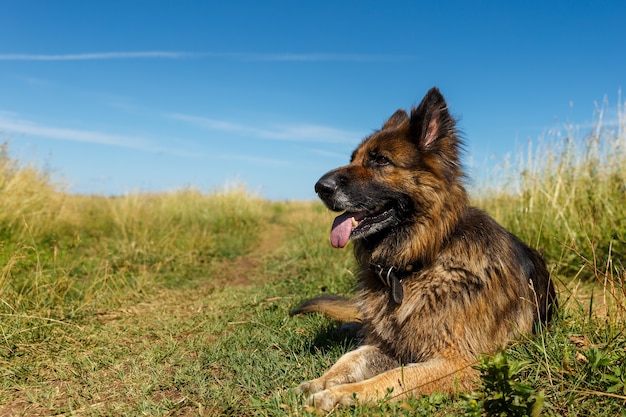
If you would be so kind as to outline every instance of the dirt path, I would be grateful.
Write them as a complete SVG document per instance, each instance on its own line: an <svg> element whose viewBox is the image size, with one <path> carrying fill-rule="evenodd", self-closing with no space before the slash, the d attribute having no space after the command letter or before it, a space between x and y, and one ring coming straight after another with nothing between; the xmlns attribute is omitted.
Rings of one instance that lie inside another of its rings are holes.
<svg viewBox="0 0 626 417"><path fill-rule="evenodd" d="M269 223L263 227L258 239L258 243L255 243L251 251L232 260L226 260L220 261L214 264L212 269L215 271L208 284L213 287L236 286L246 286L256 284L263 281L258 269L262 266L262 260L279 248L287 233L286 227L282 225L274 223Z"/></svg>
<svg viewBox="0 0 626 417"><path fill-rule="evenodd" d="M193 307L195 303L211 295L216 288L233 287L242 287L254 285L264 282L266 278L262 274L263 259L271 254L280 247L280 242L284 241L287 231L284 225L269 223L265 225L251 251L232 260L221 260L212 265L210 269L210 275L195 288L191 289L164 289L150 296L145 300L134 305L110 311L103 311L98 314L98 320L102 323L120 319L125 316L140 316L146 314L152 314L156 311L177 311L185 317L200 311L202 307Z"/></svg>

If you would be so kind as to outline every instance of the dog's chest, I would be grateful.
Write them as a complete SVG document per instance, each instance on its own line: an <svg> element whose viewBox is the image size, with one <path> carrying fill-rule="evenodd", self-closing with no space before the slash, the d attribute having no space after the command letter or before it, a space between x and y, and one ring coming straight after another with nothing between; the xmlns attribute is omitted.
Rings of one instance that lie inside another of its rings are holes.
<svg viewBox="0 0 626 417"><path fill-rule="evenodd" d="M366 343L378 346L392 356L406 363L421 361L431 356L440 347L439 334L435 328L438 324L438 314L432 307L423 292L412 285L405 285L405 295L401 304L396 303L391 299L390 288L380 287L363 290L360 308L364 319Z"/></svg>

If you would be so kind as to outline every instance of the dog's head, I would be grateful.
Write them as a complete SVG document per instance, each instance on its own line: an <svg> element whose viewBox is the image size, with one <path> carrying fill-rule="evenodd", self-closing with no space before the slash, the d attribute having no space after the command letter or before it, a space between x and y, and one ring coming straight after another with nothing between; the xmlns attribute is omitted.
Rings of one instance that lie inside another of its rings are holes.
<svg viewBox="0 0 626 417"><path fill-rule="evenodd" d="M438 215L432 211L441 205L439 200L448 186L458 182L462 175L458 155L460 142L454 127L455 123L448 111L445 100L437 88L432 88L417 107L412 109L410 115L404 110L398 110L386 121L381 129L365 139L353 153L350 164L333 170L323 175L315 185L315 191L329 209L344 212L335 219L331 232L331 242L334 247L344 247L350 239L358 239L376 235L383 235L392 230L398 231L403 228L409 228L422 217Z"/></svg>

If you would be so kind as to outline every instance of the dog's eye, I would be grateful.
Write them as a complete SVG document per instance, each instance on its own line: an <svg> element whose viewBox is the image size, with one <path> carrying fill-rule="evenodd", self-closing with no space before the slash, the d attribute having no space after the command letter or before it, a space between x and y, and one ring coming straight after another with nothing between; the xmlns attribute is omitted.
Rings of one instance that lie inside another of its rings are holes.
<svg viewBox="0 0 626 417"><path fill-rule="evenodd" d="M373 150L369 152L369 163L372 165L380 167L390 165L392 164L392 161L387 157L378 153L376 150Z"/></svg>
<svg viewBox="0 0 626 417"><path fill-rule="evenodd" d="M382 155L376 155L373 159L373 161L376 165L381 166L389 165L391 162L388 158Z"/></svg>

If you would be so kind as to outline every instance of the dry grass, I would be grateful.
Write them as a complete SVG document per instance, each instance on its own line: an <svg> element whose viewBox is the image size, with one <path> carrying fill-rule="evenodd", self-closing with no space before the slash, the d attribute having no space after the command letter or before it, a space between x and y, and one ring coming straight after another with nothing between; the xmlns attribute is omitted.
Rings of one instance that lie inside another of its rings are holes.
<svg viewBox="0 0 626 417"><path fill-rule="evenodd" d="M576 296L580 295L581 281L598 283L601 291L596 288L595 295L602 294L595 302L610 303L619 310L623 310L626 291L625 259L626 255L626 172L623 168L626 164L626 115L619 106L616 120L610 123L605 120L606 105L598 109L595 125L587 133L572 125L549 132L548 138L529 144L526 152L520 152L517 164L501 170L500 185L482 188L477 199L478 203L514 232L544 252L556 277Z"/></svg>

